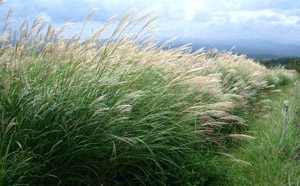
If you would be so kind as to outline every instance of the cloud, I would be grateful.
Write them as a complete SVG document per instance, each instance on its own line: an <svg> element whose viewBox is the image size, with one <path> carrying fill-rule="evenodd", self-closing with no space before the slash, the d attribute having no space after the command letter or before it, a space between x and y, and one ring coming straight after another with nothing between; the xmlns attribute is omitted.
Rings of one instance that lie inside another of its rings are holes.
<svg viewBox="0 0 300 186"><path fill-rule="evenodd" d="M160 12L164 15L156 23L160 28L158 34L161 37L166 37L170 38L175 36L192 38L221 39L232 39L236 38L249 39L266 39L276 41L296 43L300 41L298 34L300 30L300 1L290 0L224 0L155 0L125 0L51 0L7 0L6 4L1 6L0 16L3 17L11 6L18 6L13 19L20 23L24 18L28 17L32 19L42 13L48 20L54 22L54 25L61 25L66 22L72 20L77 24L76 30L92 9L97 10L93 17L91 22L85 32L86 35L90 34L91 30L102 25L106 20L115 15L120 19L125 12L132 8L136 8L138 12L143 10Z"/></svg>
<svg viewBox="0 0 300 186"><path fill-rule="evenodd" d="M203 2L201 1L192 1L188 3L187 2L186 8L185 6L184 11L185 19L191 21L189 20L193 20L196 12L200 10L203 6Z"/></svg>

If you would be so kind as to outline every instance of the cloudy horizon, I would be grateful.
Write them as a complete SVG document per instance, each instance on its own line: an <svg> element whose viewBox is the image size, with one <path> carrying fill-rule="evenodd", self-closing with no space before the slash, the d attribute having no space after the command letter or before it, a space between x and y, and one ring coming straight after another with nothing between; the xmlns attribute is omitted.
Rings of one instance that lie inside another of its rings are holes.
<svg viewBox="0 0 300 186"><path fill-rule="evenodd" d="M137 0L129 0L127 1L115 0L45 0L41 1L35 0L6 0L5 4L1 6L0 19L0 23L4 23L4 17L10 7L16 7L13 18L14 24L20 23L27 17L32 20L39 15L43 15L47 22L51 22L57 27L62 25L68 21L72 21L78 26L77 31L91 10L96 10L92 20L85 30L84 34L89 35L92 29L100 28L106 20L115 15L120 18L130 9L134 8L137 12L146 11L154 11L163 15L153 24L159 27L157 34L160 38L168 38L177 37L182 40L186 39L209 40L263 40L281 43L294 44L299 44L300 40L300 1L290 0L267 0L263 1L253 0L247 0L243 1L237 0L187 0L183 1L177 0L163 0L155 1L147 0L143 1Z"/></svg>

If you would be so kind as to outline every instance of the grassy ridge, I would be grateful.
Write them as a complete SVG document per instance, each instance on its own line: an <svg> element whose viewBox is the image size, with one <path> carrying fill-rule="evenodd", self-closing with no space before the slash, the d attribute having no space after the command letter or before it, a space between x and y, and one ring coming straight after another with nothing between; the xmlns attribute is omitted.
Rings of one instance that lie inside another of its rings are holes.
<svg viewBox="0 0 300 186"><path fill-rule="evenodd" d="M215 160L215 154L222 152L225 147L231 144L233 139L248 136L237 134L243 129L248 127L243 117L256 100L268 90L278 86L288 84L295 79L295 73L281 69L270 70L244 57L215 51L206 53L201 50L191 54L188 45L176 49L164 50L168 43L159 46L148 35L153 29L145 29L157 18L147 14L132 16L133 12L128 12L121 20L108 40L102 41L101 34L111 23L111 19L88 39L83 40L80 33L71 40L65 40L63 34L68 25L64 26L60 29L52 29L51 24L43 31L45 25L41 18L37 18L30 27L25 20L15 38L12 33L5 30L2 35L0 63L0 110L1 116L0 185L28 184L61 185L135 185L139 184L152 185L179 185L190 184L203 185L224 183L224 173L221 166ZM137 34L130 32L138 29Z"/></svg>
<svg viewBox="0 0 300 186"><path fill-rule="evenodd" d="M230 185L299 185L300 181L300 174L298 158L299 158L299 107L299 96L300 86L298 85L294 88L290 88L281 93L277 93L268 100L263 101L260 105L265 107L265 111L261 113L259 119L252 118L249 134L255 137L256 139L242 145L242 147L236 150L233 154L235 157L251 163L250 167L237 164L231 164L230 175L232 180ZM280 141L282 137L283 125L283 101L287 99L291 101L291 107L289 113L289 120L287 132L287 136L285 146L280 145ZM267 114L268 114L265 120L260 118Z"/></svg>

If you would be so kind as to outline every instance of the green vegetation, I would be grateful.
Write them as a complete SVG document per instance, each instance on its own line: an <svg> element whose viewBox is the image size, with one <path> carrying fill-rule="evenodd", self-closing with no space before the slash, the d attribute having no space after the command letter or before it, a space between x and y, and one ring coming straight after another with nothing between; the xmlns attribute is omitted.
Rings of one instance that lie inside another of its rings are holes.
<svg viewBox="0 0 300 186"><path fill-rule="evenodd" d="M299 156L299 144L300 130L299 125L300 117L299 113L300 107L299 101L300 95L300 87L298 84L297 87L288 89L284 92L271 95L269 100L264 100L259 104L261 108L257 114L252 116L249 123L251 127L248 133L256 139L242 144L242 147L235 150L232 155L236 158L249 162L252 165L231 164L230 175L232 183L229 185L299 185L300 181ZM291 107L289 113L289 119L287 136L285 145L280 145L281 140L283 133L283 102L287 99L291 101Z"/></svg>
<svg viewBox="0 0 300 186"><path fill-rule="evenodd" d="M300 59L298 58L280 58L276 59L266 60L261 60L260 63L268 67L269 68L273 68L279 66L283 66L284 68L292 70L297 70L295 71L300 72Z"/></svg>
<svg viewBox="0 0 300 186"><path fill-rule="evenodd" d="M132 16L133 12L128 12L121 20L108 40L103 41L100 34L114 21L111 19L88 39L81 39L81 33L66 41L63 34L69 25L65 25L60 29L52 29L51 23L44 32L45 23L38 17L30 26L26 20L15 36L5 28L1 38L0 73L0 112L1 116L0 147L0 185L163 185L225 185L230 182L227 161L220 161L222 156L231 157L226 149L235 147L237 139L251 139L252 137L241 133L249 127L245 119L255 104L266 92L291 83L297 78L294 72L281 69L269 69L249 59L229 53L221 53L216 52L206 53L201 50L191 54L189 46L185 46L175 49L163 50L169 43L159 46L147 35L153 31L146 28L157 18L148 14Z"/></svg>

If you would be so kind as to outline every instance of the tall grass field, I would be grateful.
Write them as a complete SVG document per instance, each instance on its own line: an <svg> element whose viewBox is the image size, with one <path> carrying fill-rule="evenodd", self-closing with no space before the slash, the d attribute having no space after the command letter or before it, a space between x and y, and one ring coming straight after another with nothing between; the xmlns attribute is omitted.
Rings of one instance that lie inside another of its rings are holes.
<svg viewBox="0 0 300 186"><path fill-rule="evenodd" d="M233 164L246 162L233 159L226 149L238 145L237 141L254 138L244 132L250 127L245 119L257 101L266 97L266 93L292 83L296 78L296 72L282 69L269 69L244 56L238 56L230 52L206 51L202 49L192 53L189 45L174 49L170 47L172 40L159 45L153 34L153 22L157 19L156 15L145 13L137 15L130 11L120 20L108 39L101 36L115 22L113 17L88 38L82 38L82 31L70 38L63 35L69 27L68 23L58 30L38 16L32 24L25 20L16 31L10 28L9 19L14 10L10 10L0 37L0 185L180 185L224 185L228 184L226 165L219 161L225 157ZM86 24L92 15L87 16Z"/></svg>

